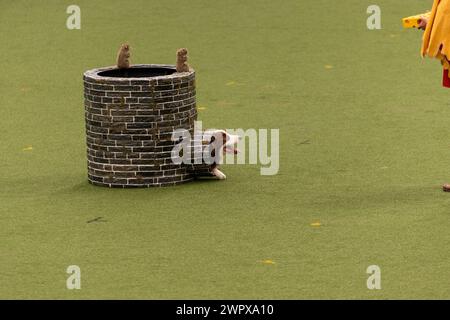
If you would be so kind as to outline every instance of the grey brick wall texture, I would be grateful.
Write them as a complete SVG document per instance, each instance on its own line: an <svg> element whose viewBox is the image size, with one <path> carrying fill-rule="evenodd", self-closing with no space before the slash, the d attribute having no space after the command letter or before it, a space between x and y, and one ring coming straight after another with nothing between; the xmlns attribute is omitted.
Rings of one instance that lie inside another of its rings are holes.
<svg viewBox="0 0 450 320"><path fill-rule="evenodd" d="M114 67L89 70L84 73L84 98L87 148L88 178L89 182L95 185L111 187L142 187L169 186L193 180L195 176L192 166L174 164L171 159L171 151L176 142L171 141L172 131L180 128L189 129L193 135L194 122L197 118L195 82L195 72L177 73L164 76L137 78L104 77L99 75L100 72L114 69ZM176 68L170 65L139 65L135 67Z"/></svg>

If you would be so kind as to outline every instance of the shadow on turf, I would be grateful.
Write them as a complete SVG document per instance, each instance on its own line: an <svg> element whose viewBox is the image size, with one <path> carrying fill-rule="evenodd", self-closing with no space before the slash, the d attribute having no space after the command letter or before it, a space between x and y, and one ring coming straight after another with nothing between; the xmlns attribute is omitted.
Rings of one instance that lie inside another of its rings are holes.
<svg viewBox="0 0 450 320"><path fill-rule="evenodd" d="M442 200L446 202L450 200L450 194L444 193L439 185L432 185L430 186L398 186L398 188L392 188L380 190L354 188L345 190L341 190L332 194L324 194L310 201L310 204L315 205L337 207L341 206L350 210L355 209L360 209L362 210L375 207L392 207L394 205L402 203L410 203L425 204L431 201L437 201Z"/></svg>
<svg viewBox="0 0 450 320"><path fill-rule="evenodd" d="M217 186L227 182L215 179L200 179L188 182L173 186L162 187L138 188L111 188L105 187L95 186L84 180L83 181L61 189L56 192L58 194L74 194L72 193L82 194L86 193L90 194L98 192L130 192L140 190L139 192L142 192L142 190L153 190L153 192L156 190L175 190L191 188L197 186L201 186L203 187L207 185L213 186Z"/></svg>

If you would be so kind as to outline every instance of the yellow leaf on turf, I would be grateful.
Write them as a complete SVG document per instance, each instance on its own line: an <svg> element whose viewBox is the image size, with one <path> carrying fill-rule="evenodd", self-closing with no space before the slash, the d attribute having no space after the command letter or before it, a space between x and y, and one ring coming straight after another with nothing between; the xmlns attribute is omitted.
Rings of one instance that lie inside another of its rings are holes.
<svg viewBox="0 0 450 320"><path fill-rule="evenodd" d="M263 260L262 263L271 265L276 264L273 260L267 259L265 260Z"/></svg>
<svg viewBox="0 0 450 320"><path fill-rule="evenodd" d="M24 151L29 151L33 150L33 147L32 146L28 146L22 149Z"/></svg>
<svg viewBox="0 0 450 320"><path fill-rule="evenodd" d="M318 222L315 222L311 223L311 226L314 227L320 227L321 225L321 223L317 221Z"/></svg>
<svg viewBox="0 0 450 320"><path fill-rule="evenodd" d="M203 106L198 106L197 109L200 110L204 110L207 108Z"/></svg>

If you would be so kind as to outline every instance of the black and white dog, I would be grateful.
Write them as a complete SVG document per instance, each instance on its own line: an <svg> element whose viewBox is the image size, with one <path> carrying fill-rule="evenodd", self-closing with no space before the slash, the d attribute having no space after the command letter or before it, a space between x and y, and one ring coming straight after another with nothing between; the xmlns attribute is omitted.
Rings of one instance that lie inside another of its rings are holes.
<svg viewBox="0 0 450 320"><path fill-rule="evenodd" d="M194 151L194 159L202 159L201 164L200 161L194 162L196 164L192 164L191 171L193 174L199 177L204 176L214 177L221 180L226 179L226 175L219 169L219 165L222 161L223 154L226 153L236 154L240 152L236 147L236 145L241 138L237 135L228 134L225 130L214 129L210 129L203 132L201 144L201 150Z"/></svg>

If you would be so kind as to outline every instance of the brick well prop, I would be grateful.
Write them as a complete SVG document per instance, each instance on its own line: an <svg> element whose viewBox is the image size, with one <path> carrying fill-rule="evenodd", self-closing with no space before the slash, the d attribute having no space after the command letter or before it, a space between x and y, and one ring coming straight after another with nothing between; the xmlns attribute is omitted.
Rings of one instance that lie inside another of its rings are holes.
<svg viewBox="0 0 450 320"><path fill-rule="evenodd" d="M171 151L176 143L171 138L173 130L183 128L188 130L193 134L194 122L197 118L195 83L195 71L176 73L174 65L151 65L134 65L128 69L119 69L115 67L108 67L90 70L84 73L84 96L87 143L88 173L88 181L95 185L111 187L138 187L169 186L192 180L194 176L192 169L185 165L172 163Z"/></svg>

